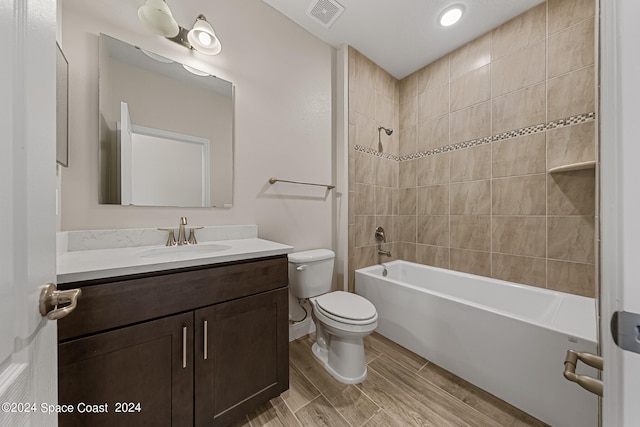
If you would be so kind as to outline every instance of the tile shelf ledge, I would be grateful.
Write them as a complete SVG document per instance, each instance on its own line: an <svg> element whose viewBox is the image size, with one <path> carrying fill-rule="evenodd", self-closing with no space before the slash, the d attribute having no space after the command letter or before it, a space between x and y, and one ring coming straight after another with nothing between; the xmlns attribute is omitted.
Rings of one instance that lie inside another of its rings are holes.
<svg viewBox="0 0 640 427"><path fill-rule="evenodd" d="M553 173L573 171L588 169L594 169L596 164L595 160L591 160L593 161L589 161L569 164L552 168L548 170L549 173Z"/></svg>

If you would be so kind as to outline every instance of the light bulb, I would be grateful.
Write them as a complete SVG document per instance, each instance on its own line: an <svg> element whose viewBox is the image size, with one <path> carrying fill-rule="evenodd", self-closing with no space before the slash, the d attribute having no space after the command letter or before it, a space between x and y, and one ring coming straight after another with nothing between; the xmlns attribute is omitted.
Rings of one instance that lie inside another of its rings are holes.
<svg viewBox="0 0 640 427"><path fill-rule="evenodd" d="M447 27L452 25L459 21L462 16L463 10L458 6L449 9L442 14L439 20L441 26Z"/></svg>
<svg viewBox="0 0 640 427"><path fill-rule="evenodd" d="M207 46L211 45L212 41L212 38L208 33L204 32L199 32L198 35L198 39L202 45Z"/></svg>

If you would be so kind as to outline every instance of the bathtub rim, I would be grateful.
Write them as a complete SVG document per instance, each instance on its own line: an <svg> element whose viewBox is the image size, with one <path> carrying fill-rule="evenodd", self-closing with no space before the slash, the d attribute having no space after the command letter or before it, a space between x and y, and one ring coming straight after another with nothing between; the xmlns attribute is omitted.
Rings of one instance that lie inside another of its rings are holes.
<svg viewBox="0 0 640 427"><path fill-rule="evenodd" d="M383 264L376 264L355 270L355 279L358 273L379 280L389 282L421 292L426 292L436 296L454 301L468 306L487 311L519 321L567 335L567 336L592 342L598 344L597 330L596 299L579 295L527 285L479 275L422 264L404 260L396 260L383 263L387 269L400 264L408 264L421 269L432 270L465 278L486 280L498 283L502 285L523 289L527 291L553 295L562 298L568 298L585 299L592 307L593 311L589 315L593 321L589 331L593 333L588 335L574 330L568 330L552 323L543 322L521 315L502 310L486 305L433 290L421 287L417 285L382 276ZM357 280L355 280L355 291L357 294Z"/></svg>

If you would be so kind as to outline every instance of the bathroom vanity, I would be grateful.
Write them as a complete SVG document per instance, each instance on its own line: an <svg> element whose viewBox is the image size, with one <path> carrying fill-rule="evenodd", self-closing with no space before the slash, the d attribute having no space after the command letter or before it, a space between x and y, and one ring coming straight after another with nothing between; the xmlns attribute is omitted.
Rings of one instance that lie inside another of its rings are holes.
<svg viewBox="0 0 640 427"><path fill-rule="evenodd" d="M249 253L244 260L241 253L228 257L223 249L215 256L184 257L183 263L154 261L138 273L109 276L104 271L87 280L59 283L59 289L81 288L82 293L75 311L58 322L59 358L59 403L74 409L69 413L59 413L60 426L79 425L103 426L126 425L181 426L208 426L227 425L288 389L288 301L286 249Z"/></svg>

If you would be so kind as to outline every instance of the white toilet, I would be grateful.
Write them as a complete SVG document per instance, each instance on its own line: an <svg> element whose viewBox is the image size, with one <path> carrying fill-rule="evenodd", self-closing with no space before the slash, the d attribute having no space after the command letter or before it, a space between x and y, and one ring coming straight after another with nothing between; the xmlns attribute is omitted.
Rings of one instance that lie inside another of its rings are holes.
<svg viewBox="0 0 640 427"><path fill-rule="evenodd" d="M363 337L373 332L377 326L378 315L373 304L359 295L341 291L330 292L335 254L330 249L318 249L288 254L288 271L291 293L298 298L309 300L316 329L316 341L312 346L313 353L324 365L328 372L339 381L350 384L361 383L366 377L367 371L364 353Z"/></svg>

